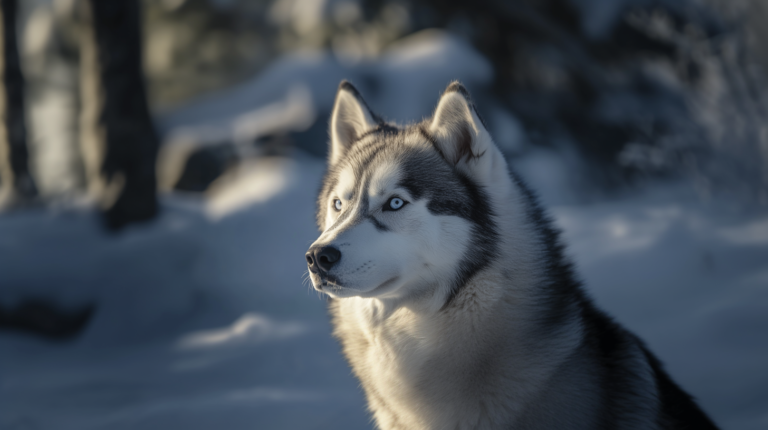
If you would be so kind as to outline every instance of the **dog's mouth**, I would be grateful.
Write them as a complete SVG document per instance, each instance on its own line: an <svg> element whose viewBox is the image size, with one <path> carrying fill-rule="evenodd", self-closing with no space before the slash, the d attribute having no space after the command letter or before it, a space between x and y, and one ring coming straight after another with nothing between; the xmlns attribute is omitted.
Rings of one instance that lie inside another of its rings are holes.
<svg viewBox="0 0 768 430"><path fill-rule="evenodd" d="M336 297L346 297L350 296L373 297L388 293L401 280L398 275L388 279L370 290L361 290L357 288L348 286L342 283L338 278L331 276L325 276L320 278L315 287L317 291Z"/></svg>
<svg viewBox="0 0 768 430"><path fill-rule="evenodd" d="M332 275L326 274L319 274L319 283L315 286L319 291L339 289L344 287L340 280L336 277Z"/></svg>

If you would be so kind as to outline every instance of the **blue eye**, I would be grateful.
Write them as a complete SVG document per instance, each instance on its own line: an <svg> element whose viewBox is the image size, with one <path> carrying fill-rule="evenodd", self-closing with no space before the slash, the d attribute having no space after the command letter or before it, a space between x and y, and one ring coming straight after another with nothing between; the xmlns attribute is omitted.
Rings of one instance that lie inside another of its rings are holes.
<svg viewBox="0 0 768 430"><path fill-rule="evenodd" d="M336 211L341 211L342 207L342 203L340 199L335 199L333 203Z"/></svg>
<svg viewBox="0 0 768 430"><path fill-rule="evenodd" d="M406 203L405 201L398 197L392 197L385 205L383 209L383 210L388 211L396 211L402 208Z"/></svg>

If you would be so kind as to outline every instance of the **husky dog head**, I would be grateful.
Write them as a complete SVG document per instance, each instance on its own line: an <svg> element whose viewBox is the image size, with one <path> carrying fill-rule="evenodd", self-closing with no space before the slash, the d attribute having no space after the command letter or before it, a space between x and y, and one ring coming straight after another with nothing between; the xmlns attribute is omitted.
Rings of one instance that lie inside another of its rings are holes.
<svg viewBox="0 0 768 430"><path fill-rule="evenodd" d="M494 262L499 252L498 217L495 202L502 201L512 185L504 158L493 142L478 114L466 89L457 82L450 84L442 95L432 118L416 124L402 127L386 123L371 111L353 86L345 81L339 87L330 123L330 148L327 173L318 199L317 222L322 233L305 254L314 288L333 297L374 297L382 299L401 299L433 297L448 303L471 278Z"/></svg>

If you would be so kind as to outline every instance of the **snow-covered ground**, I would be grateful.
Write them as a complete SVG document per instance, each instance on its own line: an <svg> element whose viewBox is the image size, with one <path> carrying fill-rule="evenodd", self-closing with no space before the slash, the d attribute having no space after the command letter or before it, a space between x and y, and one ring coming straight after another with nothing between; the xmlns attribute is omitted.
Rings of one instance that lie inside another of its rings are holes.
<svg viewBox="0 0 768 430"><path fill-rule="evenodd" d="M299 156L293 159L259 159L221 182L208 200L167 194L162 217L152 225L136 227L115 237L103 235L90 211L73 208L3 214L0 219L0 300L8 305L20 290L37 292L72 306L95 299L101 306L84 335L70 343L51 342L7 332L0 333L0 429L369 429L364 399L332 339L324 302L301 280L305 270L304 251L316 234L313 216L314 196L323 167L320 161ZM604 307L648 342L680 384L694 394L724 429L759 430L768 426L768 216L735 214L722 202L701 203L676 187L660 185L644 194L600 203L557 205L551 208L592 295Z"/></svg>
<svg viewBox="0 0 768 430"><path fill-rule="evenodd" d="M104 236L91 213L69 209L61 212L13 213L0 217L0 290L4 304L13 301L20 289L72 305L95 299L101 306L86 332L73 343L49 342L9 333L0 333L0 429L141 429L365 428L368 422L362 398L330 335L324 302L301 281L306 266L302 253L314 234L313 196L322 167L316 160L263 160L254 164L226 188L207 201L167 196L162 217L152 225L133 228L116 237Z"/></svg>

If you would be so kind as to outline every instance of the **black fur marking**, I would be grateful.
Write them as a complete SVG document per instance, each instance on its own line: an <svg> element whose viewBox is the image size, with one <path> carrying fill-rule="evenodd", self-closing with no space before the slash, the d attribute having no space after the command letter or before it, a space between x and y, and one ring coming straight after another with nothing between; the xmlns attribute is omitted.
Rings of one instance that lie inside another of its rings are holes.
<svg viewBox="0 0 768 430"><path fill-rule="evenodd" d="M460 93L467 101L471 103L471 96L467 89L458 81L454 81L449 84L449 86L445 89L444 94L456 92Z"/></svg>
<svg viewBox="0 0 768 430"><path fill-rule="evenodd" d="M332 225L328 228L328 230L332 230L336 228L343 223L348 219L356 213L352 210L343 210L339 215Z"/></svg>
<svg viewBox="0 0 768 430"><path fill-rule="evenodd" d="M453 287L442 309L448 308L459 292L476 273L487 266L497 257L499 236L489 198L483 189L472 181L469 177L459 174L461 180L468 191L468 195L472 203L469 218L473 223L472 233L474 238L465 256L459 264L460 266L459 276Z"/></svg>
<svg viewBox="0 0 768 430"><path fill-rule="evenodd" d="M360 215L364 217L368 217L370 210L370 199L367 191L371 181L370 176L365 178L357 192L360 197Z"/></svg>
<svg viewBox="0 0 768 430"><path fill-rule="evenodd" d="M418 130L422 137L430 143L435 151L445 160L448 161L435 138L428 131L423 124L418 125Z"/></svg>
<svg viewBox="0 0 768 430"><path fill-rule="evenodd" d="M363 99L358 91L348 80L344 79L340 83L338 87L338 91L345 90L351 92L356 98L361 99Z"/></svg>
<svg viewBox="0 0 768 430"><path fill-rule="evenodd" d="M422 153L407 155L402 163L403 177L399 185L407 190L416 199L428 199L427 210L436 215L447 215L460 217L472 223L472 240L469 245L464 258L459 262L456 280L447 298L444 308L449 306L460 291L475 274L489 264L497 257L499 236L489 198L484 190L470 178L441 159Z"/></svg>
<svg viewBox="0 0 768 430"><path fill-rule="evenodd" d="M365 171L370 164L379 154L383 150L387 147L388 143L386 140L377 140L372 143L366 147L368 154L363 158L354 163L354 169L356 177L359 181L360 177L360 172Z"/></svg>
<svg viewBox="0 0 768 430"><path fill-rule="evenodd" d="M373 224L377 231L382 232L387 232L391 230L385 225L378 221L374 216L370 215L369 214L368 218Z"/></svg>
<svg viewBox="0 0 768 430"><path fill-rule="evenodd" d="M358 137L353 144L358 142L371 135L378 134L396 134L400 132L398 128L388 124L382 122L378 124L378 126L372 129L367 131Z"/></svg>
<svg viewBox="0 0 768 430"><path fill-rule="evenodd" d="M479 158L479 155L475 155L472 150L472 136L469 130L468 124L463 124L460 130L458 141L456 144L457 146L457 150L456 159L454 164L456 164L464 158L468 161L474 158Z"/></svg>
<svg viewBox="0 0 768 430"><path fill-rule="evenodd" d="M355 225L365 219L370 220L378 232L385 232L390 231L388 227L380 222L371 214L370 205L370 199L368 194L366 191L370 188L371 179L370 175L363 181L361 181L361 185L357 190L356 194L360 196L359 210L356 215L359 220L352 225ZM360 175L359 171L356 176ZM368 160L369 163L372 160Z"/></svg>
<svg viewBox="0 0 768 430"><path fill-rule="evenodd" d="M685 392L673 381L663 368L662 363L649 351L645 345L641 345L642 349L654 372L662 408L658 420L660 428L665 429L717 430L717 426L699 407L691 396Z"/></svg>

